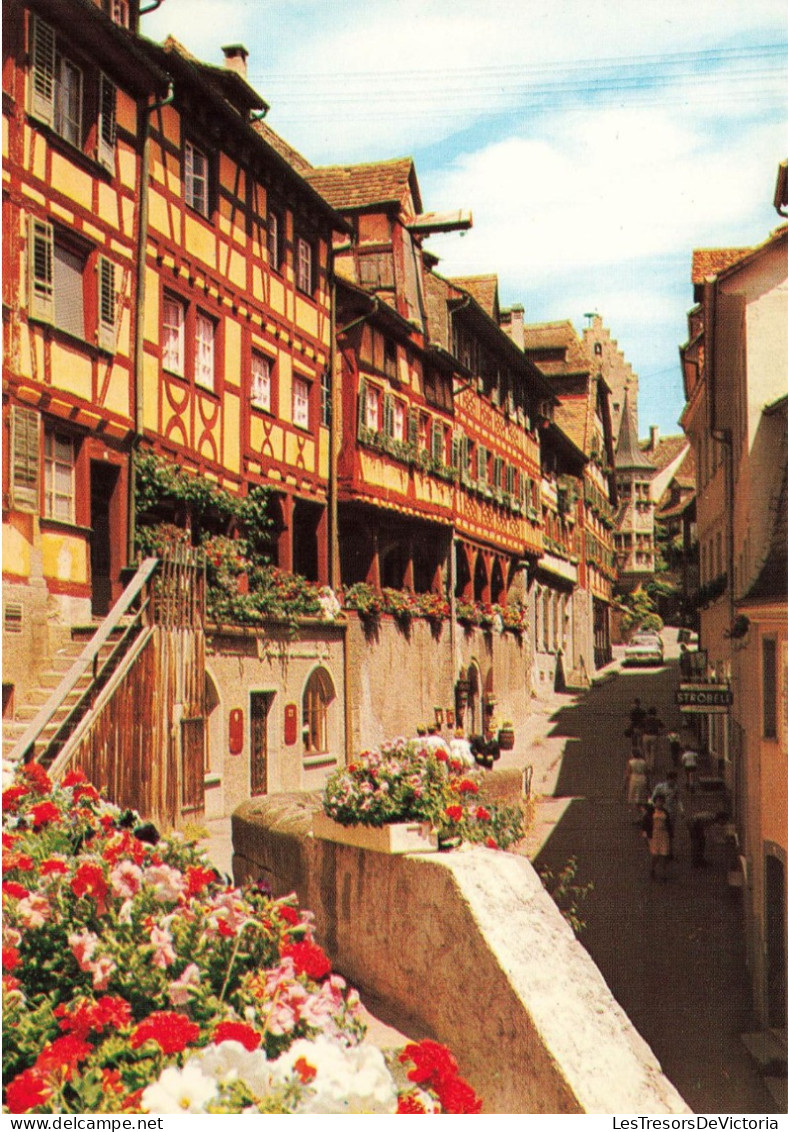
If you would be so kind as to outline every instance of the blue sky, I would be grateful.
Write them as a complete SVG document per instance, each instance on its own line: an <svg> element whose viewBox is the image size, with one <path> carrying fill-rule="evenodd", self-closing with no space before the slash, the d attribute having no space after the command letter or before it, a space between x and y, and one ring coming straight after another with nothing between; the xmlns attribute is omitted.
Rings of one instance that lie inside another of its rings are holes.
<svg viewBox="0 0 788 1132"><path fill-rule="evenodd" d="M675 433L683 399L677 349L686 339L686 313L693 303L690 270L693 248L757 245L781 222L771 204L778 162L788 157L788 24L784 0L620 0L616 6L577 0L290 0L165 0L158 11L143 18L142 33L159 40L171 33L200 58L219 64L222 44L242 41L249 50L249 80L271 104L268 123L316 165L413 156L426 210L469 208L475 217L472 231L432 239L444 275L498 274L502 304L523 303L527 321L570 319L580 332L586 312L598 311L640 378L640 434L655 422L664 434Z"/></svg>

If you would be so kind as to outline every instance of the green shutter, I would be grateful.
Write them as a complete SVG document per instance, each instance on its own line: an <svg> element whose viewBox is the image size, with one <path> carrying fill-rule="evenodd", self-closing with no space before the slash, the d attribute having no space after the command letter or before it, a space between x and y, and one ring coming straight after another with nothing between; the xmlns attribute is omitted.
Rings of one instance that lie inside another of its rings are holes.
<svg viewBox="0 0 788 1132"><path fill-rule="evenodd" d="M408 443L415 448L418 446L418 410L412 407L408 411Z"/></svg>
<svg viewBox="0 0 788 1132"><path fill-rule="evenodd" d="M358 413L357 434L360 439L362 437L362 433L366 426L366 379L362 377L359 380L358 409Z"/></svg>
<svg viewBox="0 0 788 1132"><path fill-rule="evenodd" d="M55 91L56 45L55 34L52 28L38 17L31 15L31 38L30 113L49 126L54 126L55 108Z"/></svg>
<svg viewBox="0 0 788 1132"><path fill-rule="evenodd" d="M11 505L13 509L34 513L39 510L40 490L39 484L40 466L40 416L35 410L14 406L11 410L11 467L10 471Z"/></svg>
<svg viewBox="0 0 788 1132"><path fill-rule="evenodd" d="M454 429L452 434L451 451L451 464L452 468L459 472L462 468L462 438L459 430Z"/></svg>
<svg viewBox="0 0 788 1132"><path fill-rule="evenodd" d="M29 293L28 297L30 317L50 323L54 322L54 238L52 225L30 216L28 227L28 273Z"/></svg>
<svg viewBox="0 0 788 1132"><path fill-rule="evenodd" d="M96 157L99 162L109 170L114 171L115 161L116 126L116 87L104 74L99 75L99 110L97 134L97 146Z"/></svg>
<svg viewBox="0 0 788 1132"><path fill-rule="evenodd" d="M97 265L98 281L98 347L114 353L116 346L116 308L115 265L104 256L99 256Z"/></svg>
<svg viewBox="0 0 788 1132"><path fill-rule="evenodd" d="M432 456L433 460L443 462L445 451L444 433L443 424L433 417L431 438L432 446Z"/></svg>
<svg viewBox="0 0 788 1132"><path fill-rule="evenodd" d="M388 393L384 393L383 414L383 432L386 437L392 437L394 429L394 407L392 394Z"/></svg>
<svg viewBox="0 0 788 1132"><path fill-rule="evenodd" d="M488 451L485 446L479 444L477 448L477 477L480 483L487 484L487 461Z"/></svg>

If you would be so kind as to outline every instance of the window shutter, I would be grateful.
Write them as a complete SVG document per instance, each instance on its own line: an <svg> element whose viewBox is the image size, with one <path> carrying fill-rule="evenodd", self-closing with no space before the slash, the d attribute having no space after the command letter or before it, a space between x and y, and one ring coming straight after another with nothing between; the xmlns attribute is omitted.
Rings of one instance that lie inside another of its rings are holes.
<svg viewBox="0 0 788 1132"><path fill-rule="evenodd" d="M486 447L480 444L477 451L477 463L478 467L477 472L477 477L480 482L486 484L487 482L487 451Z"/></svg>
<svg viewBox="0 0 788 1132"><path fill-rule="evenodd" d="M506 470L506 490L510 495L514 495L515 483L515 469L514 465L507 465Z"/></svg>
<svg viewBox="0 0 788 1132"><path fill-rule="evenodd" d="M49 126L54 126L55 108L55 34L52 28L37 17L31 16L32 24L30 113Z"/></svg>
<svg viewBox="0 0 788 1132"><path fill-rule="evenodd" d="M100 164L110 170L114 170L116 134L116 87L104 74L99 75L99 113L97 135L97 148L96 157Z"/></svg>
<svg viewBox="0 0 788 1132"><path fill-rule="evenodd" d="M432 443L431 446L432 450L431 454L434 461L443 461L445 444L444 439L444 428L441 422L433 418L432 425L431 439Z"/></svg>
<svg viewBox="0 0 788 1132"><path fill-rule="evenodd" d="M452 468L459 472L462 468L462 437L459 430L455 429L452 434L451 453L451 464Z"/></svg>
<svg viewBox="0 0 788 1132"><path fill-rule="evenodd" d="M499 489L502 487L503 471L503 459L499 456L495 456L493 462L493 486Z"/></svg>
<svg viewBox="0 0 788 1132"><path fill-rule="evenodd" d="M11 418L11 505L14 509L34 513L39 510L40 438L40 416L35 410L13 406Z"/></svg>
<svg viewBox="0 0 788 1132"><path fill-rule="evenodd" d="M98 347L114 353L116 346L116 302L115 279L115 265L104 256L99 256L97 268L98 274Z"/></svg>
<svg viewBox="0 0 788 1132"><path fill-rule="evenodd" d="M31 317L50 323L54 322L54 238L52 225L32 217L29 219L28 236L29 313Z"/></svg>
<svg viewBox="0 0 788 1132"><path fill-rule="evenodd" d="M466 475L470 475L470 445L469 438L463 433L460 438L461 460L461 472Z"/></svg>
<svg viewBox="0 0 788 1132"><path fill-rule="evenodd" d="M366 418L367 386L366 379L362 377L359 380L358 409L358 435L361 436L362 430L366 425Z"/></svg>
<svg viewBox="0 0 788 1132"><path fill-rule="evenodd" d="M389 437L393 437L393 399L391 393L385 393L384 397L383 416L383 431L385 436Z"/></svg>
<svg viewBox="0 0 788 1132"><path fill-rule="evenodd" d="M408 412L408 443L414 447L418 447L418 410L411 407Z"/></svg>

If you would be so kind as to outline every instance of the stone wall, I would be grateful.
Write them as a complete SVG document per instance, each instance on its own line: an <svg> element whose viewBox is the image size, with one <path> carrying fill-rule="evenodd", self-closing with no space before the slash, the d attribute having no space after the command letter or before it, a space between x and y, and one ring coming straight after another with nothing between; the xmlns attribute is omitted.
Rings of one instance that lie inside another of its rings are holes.
<svg viewBox="0 0 788 1132"><path fill-rule="evenodd" d="M309 832L316 794L261 799L243 806L233 816L234 869L236 882L265 878L278 896L296 890L302 906L314 911L316 932L338 972L374 999L379 1016L415 1038L431 1037L450 1045L464 1074L483 1097L485 1113L687 1113L689 1109L663 1074L652 1052L617 1005L598 970L556 908L527 859L474 846L446 854L391 856L315 839Z"/></svg>
<svg viewBox="0 0 788 1132"><path fill-rule="evenodd" d="M527 635L489 632L457 625L453 642L448 621L434 628L422 619L414 619L405 632L391 617L383 617L374 631L365 630L363 622L351 614L347 636L348 662L348 734L351 752L361 750L398 735L413 736L420 721L429 724L434 718L434 707L455 708L455 684L461 669L475 666L480 690L472 723L470 709L464 721L467 731L482 731L482 694L491 691L496 699L494 718L511 720L516 730L523 725L530 709L530 643Z"/></svg>

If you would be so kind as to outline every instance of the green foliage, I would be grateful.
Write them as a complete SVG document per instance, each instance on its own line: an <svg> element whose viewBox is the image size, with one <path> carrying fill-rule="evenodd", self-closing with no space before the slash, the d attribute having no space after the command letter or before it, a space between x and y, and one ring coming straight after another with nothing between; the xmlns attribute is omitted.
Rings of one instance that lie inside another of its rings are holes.
<svg viewBox="0 0 788 1132"><path fill-rule="evenodd" d="M622 627L625 633L640 630L660 632L663 627L663 622L656 611L656 603L654 599L645 589L639 587L631 593L619 598L619 605L623 612L622 621Z"/></svg>
<svg viewBox="0 0 788 1132"><path fill-rule="evenodd" d="M546 867L536 869L545 888L551 896L564 917L578 936L587 924L581 915L581 905L593 890L594 886L592 882L577 884L578 862L573 855L557 873Z"/></svg>

